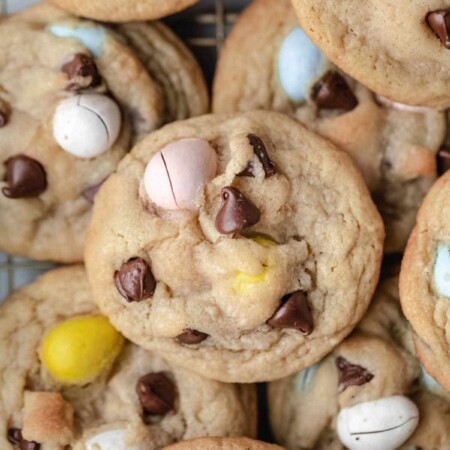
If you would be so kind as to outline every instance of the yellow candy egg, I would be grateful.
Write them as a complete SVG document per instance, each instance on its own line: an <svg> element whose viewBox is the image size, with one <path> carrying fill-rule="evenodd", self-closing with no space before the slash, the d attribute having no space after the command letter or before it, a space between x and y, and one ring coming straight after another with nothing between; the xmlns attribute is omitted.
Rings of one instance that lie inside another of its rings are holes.
<svg viewBox="0 0 450 450"><path fill-rule="evenodd" d="M62 383L73 384L83 384L91 381L95 378L110 364L114 361L121 349L124 339L122 335L116 330L104 316L98 315L94 316L86 316L73 318L65 321L56 326L48 333L43 342L41 350L41 360L54 378Z"/></svg>
<svg viewBox="0 0 450 450"><path fill-rule="evenodd" d="M246 292L257 284L265 282L268 271L268 269L264 268L261 273L257 275L253 275L245 273L239 271L235 277L235 286L237 291L241 293L245 293Z"/></svg>
<svg viewBox="0 0 450 450"><path fill-rule="evenodd" d="M276 245L276 243L272 240L271 239L264 236L258 235L254 236L251 239L258 244L266 248L272 247Z"/></svg>

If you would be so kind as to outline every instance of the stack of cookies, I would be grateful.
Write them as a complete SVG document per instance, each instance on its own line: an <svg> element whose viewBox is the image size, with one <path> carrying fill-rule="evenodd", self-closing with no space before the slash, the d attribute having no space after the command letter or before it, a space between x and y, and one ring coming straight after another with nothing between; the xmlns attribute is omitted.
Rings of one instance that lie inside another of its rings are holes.
<svg viewBox="0 0 450 450"><path fill-rule="evenodd" d="M0 19L0 249L10 254L66 264L11 294L0 307L0 450L276 450L450 450L450 226L444 221L450 217L450 136L446 111L450 106L450 0L385 1L363 0L253 0L234 26L219 57L210 101L202 71L184 43L157 19L190 6L196 0L50 0ZM254 440L272 435L262 426L267 410L275 444ZM266 394L257 400L255 383L265 383Z"/></svg>

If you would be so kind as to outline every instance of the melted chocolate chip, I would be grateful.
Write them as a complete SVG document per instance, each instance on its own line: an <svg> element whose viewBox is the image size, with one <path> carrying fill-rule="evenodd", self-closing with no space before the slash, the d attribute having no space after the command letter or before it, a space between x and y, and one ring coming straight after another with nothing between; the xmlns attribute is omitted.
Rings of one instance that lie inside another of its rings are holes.
<svg viewBox="0 0 450 450"><path fill-rule="evenodd" d="M221 193L223 202L215 221L216 229L223 234L229 234L237 232L245 228L255 225L260 219L260 212L256 206L249 200L245 198L243 194L237 189L231 186L227 186L222 189Z"/></svg>
<svg viewBox="0 0 450 450"><path fill-rule="evenodd" d="M0 111L0 128L1 128L7 125L8 121L8 116L5 111Z"/></svg>
<svg viewBox="0 0 450 450"><path fill-rule="evenodd" d="M358 100L343 77L337 72L329 71L314 85L312 95L319 109L342 109L349 111L355 108L358 104Z"/></svg>
<svg viewBox="0 0 450 450"><path fill-rule="evenodd" d="M47 178L45 170L39 162L31 158L24 155L17 155L6 160L4 164L6 172L5 175L5 180L9 186L2 189L3 194L9 198L37 197L47 189Z"/></svg>
<svg viewBox="0 0 450 450"><path fill-rule="evenodd" d="M115 285L120 294L129 302L136 301L140 301L148 298L152 296L156 287L156 282L148 264L142 258L133 258L124 263L119 270L115 272Z"/></svg>
<svg viewBox="0 0 450 450"><path fill-rule="evenodd" d="M23 439L21 430L17 428L11 428L9 429L8 430L8 441L14 445L18 445L21 450L39 450L40 446L40 444L36 442Z"/></svg>
<svg viewBox="0 0 450 450"><path fill-rule="evenodd" d="M450 148L443 147L438 151L437 156L437 172L439 176L443 175L446 171L450 169Z"/></svg>
<svg viewBox="0 0 450 450"><path fill-rule="evenodd" d="M85 88L95 87L99 85L101 81L97 67L93 59L89 56L81 53L77 53L70 62L66 63L62 68L62 71L67 74L71 83L68 87L69 90L77 90Z"/></svg>
<svg viewBox="0 0 450 450"><path fill-rule="evenodd" d="M208 336L207 334L193 329L185 329L181 334L176 337L177 340L181 343L189 345L192 345L200 343L205 340Z"/></svg>
<svg viewBox="0 0 450 450"><path fill-rule="evenodd" d="M254 134L248 134L247 139L248 137L249 142L253 149L254 153L257 157L262 165L266 177L270 177L276 174L277 170L275 165L273 161L271 161L268 155L267 150L263 142L259 137ZM247 166L238 176L253 177L255 176L254 169L252 161L250 161Z"/></svg>
<svg viewBox="0 0 450 450"><path fill-rule="evenodd" d="M102 185L106 180L102 180L102 181L86 189L82 192L82 196L88 201L92 204L96 195Z"/></svg>
<svg viewBox="0 0 450 450"><path fill-rule="evenodd" d="M371 381L375 376L362 366L356 365L351 363L341 356L336 359L336 365L338 369L339 373L339 385L342 391L346 389L351 386L360 386L365 384Z"/></svg>
<svg viewBox="0 0 450 450"><path fill-rule="evenodd" d="M143 409L146 414L153 415L161 415L165 414L174 408L175 394L175 387L173 382L168 378L166 374L162 372L150 373L140 378L136 385L136 391Z"/></svg>
<svg viewBox="0 0 450 450"><path fill-rule="evenodd" d="M446 10L439 10L431 12L426 16L426 21L428 25L434 32L441 41L444 46L448 49L450 49L450 9Z"/></svg>
<svg viewBox="0 0 450 450"><path fill-rule="evenodd" d="M303 335L310 335L314 328L313 319L308 302L306 294L301 291L297 291L283 297L281 301L282 303L278 310L274 314L267 322L270 325L276 328L290 328L299 330Z"/></svg>

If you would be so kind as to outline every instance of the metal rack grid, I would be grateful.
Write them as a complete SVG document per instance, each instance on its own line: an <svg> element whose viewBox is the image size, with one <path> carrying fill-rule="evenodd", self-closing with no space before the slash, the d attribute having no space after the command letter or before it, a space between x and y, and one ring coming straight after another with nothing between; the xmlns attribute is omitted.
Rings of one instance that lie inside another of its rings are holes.
<svg viewBox="0 0 450 450"><path fill-rule="evenodd" d="M165 19L166 23L184 40L194 53L203 69L207 80L210 86L216 61L226 35L240 12L251 0L201 0L198 4L189 9ZM0 301L6 297L13 289L30 282L41 274L55 266L54 263L30 260L22 257L15 257L0 253ZM38 2L38 0L0 0L0 13L13 12L21 6L24 7Z"/></svg>

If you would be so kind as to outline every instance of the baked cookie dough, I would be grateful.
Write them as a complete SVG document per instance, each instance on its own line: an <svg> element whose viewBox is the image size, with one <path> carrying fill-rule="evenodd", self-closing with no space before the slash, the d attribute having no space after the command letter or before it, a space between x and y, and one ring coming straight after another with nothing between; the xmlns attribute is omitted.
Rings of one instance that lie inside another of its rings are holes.
<svg viewBox="0 0 450 450"><path fill-rule="evenodd" d="M450 448L450 396L419 364L414 355L412 333L401 311L398 295L398 277L391 277L381 283L369 310L352 335L345 340L326 358L296 375L271 383L268 389L269 409L272 428L278 441L290 450L310 449L349 450L401 450L423 449L444 450Z"/></svg>
<svg viewBox="0 0 450 450"><path fill-rule="evenodd" d="M4 19L0 26L0 250L13 254L65 262L81 261L86 227L90 219L93 199L96 191L136 141L167 122L207 112L208 102L205 84L199 67L184 45L161 23L133 23L121 25L113 29L73 17L54 7L43 4Z"/></svg>
<svg viewBox="0 0 450 450"><path fill-rule="evenodd" d="M206 377L228 382L250 382L276 379L313 364L341 341L352 329L365 312L377 282L383 239L382 222L360 175L346 154L287 116L271 112L251 112L238 115L210 115L169 125L145 138L124 159L99 192L88 234L85 257L94 297L101 310L126 337L146 348L155 350L176 363Z"/></svg>
<svg viewBox="0 0 450 450"><path fill-rule="evenodd" d="M154 20L180 11L198 2L198 0L51 0L52 3L76 15L106 22L120 22L133 21Z"/></svg>
<svg viewBox="0 0 450 450"><path fill-rule="evenodd" d="M11 295L0 307L0 371L2 375L2 389L0 395L0 449L5 450L11 449L44 450L106 450L110 449L131 450L156 450L177 441L205 435L222 436L245 435L254 436L256 431L256 394L254 386L225 384L205 379L173 365L125 340L98 311L91 297L84 268L79 265L52 271Z"/></svg>
<svg viewBox="0 0 450 450"><path fill-rule="evenodd" d="M207 437L198 438L168 446L164 450L282 450L281 447L263 442L241 437L242 438L229 438Z"/></svg>
<svg viewBox="0 0 450 450"><path fill-rule="evenodd" d="M450 274L450 226L447 220L450 213L450 172L447 171L435 184L426 197L417 217L417 224L412 233L407 246L403 260L400 279L400 294L403 310L415 333L415 342L417 355L430 374L450 392L450 322L448 318L450 314L450 291L449 286Z"/></svg>
<svg viewBox="0 0 450 450"><path fill-rule="evenodd" d="M408 0L340 0L332 2L325 0L293 0L292 2L301 25L308 36L337 66L375 92L394 101L412 105L425 106L442 109L450 107L450 0L424 0L412 2Z"/></svg>
<svg viewBox="0 0 450 450"><path fill-rule="evenodd" d="M255 0L242 14L225 42L218 64L213 91L213 113L227 113L259 109L274 110L287 114L300 121L350 154L360 169L384 220L386 229L385 253L402 252L415 222L417 211L426 193L436 178L436 155L444 139L447 125L444 113L433 109L421 108L416 109L393 103L379 97L338 69L309 39L298 23L289 0Z"/></svg>

